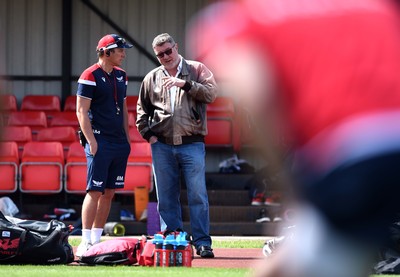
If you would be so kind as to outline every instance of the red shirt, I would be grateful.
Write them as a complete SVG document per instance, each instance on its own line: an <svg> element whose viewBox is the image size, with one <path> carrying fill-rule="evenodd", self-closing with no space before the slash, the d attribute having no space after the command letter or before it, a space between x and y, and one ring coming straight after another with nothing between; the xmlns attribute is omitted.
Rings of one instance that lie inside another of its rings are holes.
<svg viewBox="0 0 400 277"><path fill-rule="evenodd" d="M309 0L305 1L295 0L244 0L224 9L202 28L209 30L201 40L209 43L198 46L202 55L208 51L218 49L218 45L229 39L244 40L255 43L264 48L277 72L280 98L284 105L287 121L297 146L303 145L325 129L339 124L347 119L381 111L400 110L400 24L398 11L390 2L379 0Z"/></svg>

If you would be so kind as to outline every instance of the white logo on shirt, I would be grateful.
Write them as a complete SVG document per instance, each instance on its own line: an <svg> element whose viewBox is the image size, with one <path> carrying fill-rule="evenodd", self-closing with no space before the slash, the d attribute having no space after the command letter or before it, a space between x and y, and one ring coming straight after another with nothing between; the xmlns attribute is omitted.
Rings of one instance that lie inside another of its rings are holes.
<svg viewBox="0 0 400 277"><path fill-rule="evenodd" d="M103 181L97 181L93 180L93 182L94 186L98 187L102 187L101 186L103 183Z"/></svg>
<svg viewBox="0 0 400 277"><path fill-rule="evenodd" d="M117 81L119 82L123 82L123 76L119 77L116 77Z"/></svg>
<svg viewBox="0 0 400 277"><path fill-rule="evenodd" d="M106 82L105 77L100 78L104 81L102 82Z"/></svg>

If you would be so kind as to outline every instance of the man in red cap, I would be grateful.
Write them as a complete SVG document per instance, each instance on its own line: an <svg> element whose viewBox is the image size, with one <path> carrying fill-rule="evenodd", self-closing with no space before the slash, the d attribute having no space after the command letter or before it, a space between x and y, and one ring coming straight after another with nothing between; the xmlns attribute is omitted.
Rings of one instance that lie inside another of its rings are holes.
<svg viewBox="0 0 400 277"><path fill-rule="evenodd" d="M259 111L259 128L269 130L260 138L265 146L271 146L267 135L283 130L286 141L290 141L294 163L291 174L298 197L299 207L294 236L265 261L256 276L291 277L360 277L370 275L376 248L389 239L388 226L398 220L400 208L398 197L400 193L400 77L400 20L398 7L394 1L386 0L268 0L240 0L212 5L188 31L190 45L186 48L195 51L193 58L201 58L215 73L218 78L227 82L231 93L237 89L241 107L250 103L250 111ZM277 150L269 148L268 155Z"/></svg>
<svg viewBox="0 0 400 277"><path fill-rule="evenodd" d="M133 46L116 34L110 34L101 38L96 49L98 56L98 62L86 69L81 75L78 81L77 98L77 115L83 135L81 140L86 152L88 170L87 175L87 193L82 204L82 241L77 250L76 256L81 256L94 244L99 242L103 229L108 217L115 190L123 188L127 161L130 151L130 143L128 121L128 114L126 102L127 79L126 72L120 68L122 63L126 56L125 49Z"/></svg>

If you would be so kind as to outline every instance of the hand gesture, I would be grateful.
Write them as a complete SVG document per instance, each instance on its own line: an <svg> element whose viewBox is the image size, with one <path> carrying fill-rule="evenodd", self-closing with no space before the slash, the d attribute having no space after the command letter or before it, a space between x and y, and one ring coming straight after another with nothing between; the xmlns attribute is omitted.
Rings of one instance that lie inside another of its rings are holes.
<svg viewBox="0 0 400 277"><path fill-rule="evenodd" d="M179 87L183 87L185 85L185 81L181 79L175 77L169 76L162 78L163 83L163 87L167 89L168 91L171 87L175 86Z"/></svg>

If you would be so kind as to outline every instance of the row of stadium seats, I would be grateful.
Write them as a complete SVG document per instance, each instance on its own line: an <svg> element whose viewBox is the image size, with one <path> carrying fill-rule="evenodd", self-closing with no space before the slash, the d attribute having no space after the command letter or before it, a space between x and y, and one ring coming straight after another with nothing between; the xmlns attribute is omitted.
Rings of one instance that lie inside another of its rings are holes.
<svg viewBox="0 0 400 277"><path fill-rule="evenodd" d="M61 101L59 96L55 95L27 95L22 98L20 109L18 106L16 96L12 94L0 94L0 103L2 103L1 110L6 112L21 111L44 111L49 116L54 112L66 111L75 112L76 110L76 95L69 95L65 100L62 108L61 105ZM229 97L218 97L215 102L208 105L208 112L212 112L211 116L232 116L235 112L234 101ZM128 111L131 112L136 113L136 108L138 96L127 96L127 103Z"/></svg>
<svg viewBox="0 0 400 277"><path fill-rule="evenodd" d="M23 124L21 125L8 125L2 127L2 136L0 137L0 141L13 141L18 144L19 154L21 154L25 144L32 141L57 141L62 143L65 153L67 152L70 144L74 142L79 140L77 132L78 126L63 126L45 127L37 128L37 126L33 126L28 124ZM141 136L135 127L130 127L129 131L130 133L131 142L146 142Z"/></svg>
<svg viewBox="0 0 400 277"><path fill-rule="evenodd" d="M0 103L2 103L1 110L6 112L19 111L43 111L50 115L54 112L67 111L72 112L76 112L76 95L69 95L62 106L59 96L55 95L27 95L23 97L20 108L18 108L17 100L15 95L11 94L2 94L0 97ZM138 96L128 96L127 98L128 110L135 113Z"/></svg>
<svg viewBox="0 0 400 277"><path fill-rule="evenodd" d="M71 111L76 112L76 95L69 95L65 100L63 106L61 105L61 101L59 96L55 95L27 95L23 97L20 108L19 109L16 96L12 94L0 94L0 103L2 103L1 109L8 112L20 110L23 111L43 111L48 112ZM132 112L136 110L136 105L138 96L128 96L127 98L128 110Z"/></svg>
<svg viewBox="0 0 400 277"><path fill-rule="evenodd" d="M75 141L78 141L77 131L78 127L76 116L74 120L69 118L69 114L64 114L67 112L62 112L49 128L44 124L38 124L39 120L44 116L32 117L28 117L30 120L20 120L20 119L30 115L21 115L22 112L15 112L19 114L10 114L9 121L11 125L6 125L2 127L3 133L2 137L0 137L0 141L12 141L17 142L19 149L20 155L25 144L31 141L58 141L62 143L66 153L70 144ZM215 120L209 119L208 123L210 132L205 141L207 147L219 146L223 146L223 147L231 145L233 125L231 121L225 120ZM146 141L142 138L134 124L130 124L129 132L130 134L131 142L144 142ZM19 117L19 123L16 123L16 117ZM34 112L36 115L44 112ZM40 119L35 123L35 118ZM134 117L131 113L129 117ZM130 122L134 122L133 118Z"/></svg>
<svg viewBox="0 0 400 277"><path fill-rule="evenodd" d="M23 193L40 194L52 194L59 193L64 189L66 193L84 194L86 186L86 174L87 170L85 153L83 148L79 142L73 142L70 146L65 156L62 142L36 141L26 142L20 158L17 142L9 141L11 142L0 142L0 171L2 175L0 179L0 194L7 194L15 192L18 190ZM152 160L150 146L147 142L132 142L126 173L124 189L116 190L118 194L134 193L135 187L147 187L151 192L153 188L153 181L151 164Z"/></svg>
<svg viewBox="0 0 400 277"><path fill-rule="evenodd" d="M0 118L0 125L7 126L27 126L31 128L32 134L32 140L36 140L40 130L50 127L70 126L76 130L80 127L75 113L76 105L76 96L69 96L66 100L62 111L61 109L59 97L54 95L27 95L23 98L20 109L17 109L17 103L14 95L10 94L2 94L0 101L4 104ZM205 140L207 147L226 147L231 148L238 152L243 142L241 138L242 129L238 123L240 119L238 113L235 109L234 101L229 97L218 97L214 103L208 105L207 110L207 114L208 134ZM127 96L127 102L129 117L130 134L133 141L144 141L136 129L135 123L136 119L136 110L137 96Z"/></svg>
<svg viewBox="0 0 400 277"><path fill-rule="evenodd" d="M43 111L51 113L51 112L68 111L75 111L76 103L76 96L72 95L67 97L62 110L61 105L61 101L59 96L55 95L27 95L23 97L20 108L18 108L17 100L15 95L11 94L2 94L0 97L1 107L2 111L8 111L8 112L20 110L23 111Z"/></svg>

